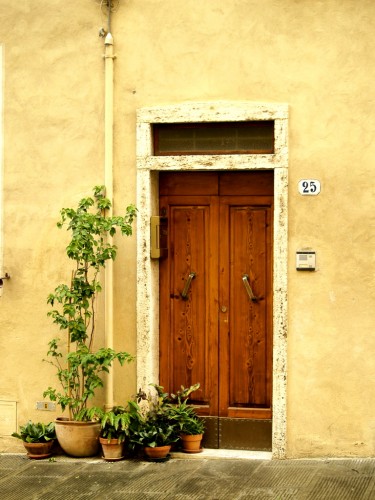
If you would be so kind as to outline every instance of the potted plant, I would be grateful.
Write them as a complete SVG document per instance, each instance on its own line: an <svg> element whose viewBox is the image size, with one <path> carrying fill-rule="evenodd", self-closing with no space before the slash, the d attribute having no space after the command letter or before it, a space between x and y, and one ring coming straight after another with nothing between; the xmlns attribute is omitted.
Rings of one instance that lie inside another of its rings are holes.
<svg viewBox="0 0 375 500"><path fill-rule="evenodd" d="M26 450L29 458L36 459L40 459L50 457L52 453L51 450L56 438L55 430L55 426L53 422L46 424L38 422L37 424L29 420L24 426L20 426L20 433L15 432L11 435L16 438L21 439Z"/></svg>
<svg viewBox="0 0 375 500"><path fill-rule="evenodd" d="M104 413L101 418L101 429L99 441L102 447L104 459L110 461L119 460L124 458L124 446L130 421L130 415L126 408L122 406L115 406L113 409Z"/></svg>
<svg viewBox="0 0 375 500"><path fill-rule="evenodd" d="M198 416L193 406L188 404L188 399L189 395L200 387L200 383L198 383L188 388L181 387L181 390L177 392L177 395L171 394L171 399L175 402L170 413L172 419L176 421L183 451L187 453L198 453L202 451L201 443L202 441L205 427L204 420Z"/></svg>
<svg viewBox="0 0 375 500"><path fill-rule="evenodd" d="M149 460L163 460L167 459L171 448L171 445L179 439L176 422L170 415L171 407L169 401L168 394L163 392L163 388L155 384L151 384L154 388L154 392L147 394L142 391L139 392L135 401L129 401L130 422L129 429L129 440L133 445L142 447Z"/></svg>
<svg viewBox="0 0 375 500"><path fill-rule="evenodd" d="M97 350L93 349L96 330L96 299L101 290L99 275L108 260L115 260L117 248L110 239L119 230L122 235L132 235L132 221L136 215L136 208L132 205L128 206L124 216L108 216L108 210L111 206L111 201L104 196L105 186L95 186L93 197L82 198L77 208L63 208L60 213L61 218L57 225L61 228L66 226L72 237L66 249L67 257L73 261L70 283L58 285L48 297L47 302L54 308L48 314L66 335L65 339L54 338L50 341L47 361L56 368L60 389L50 387L42 394L52 401L56 401L63 411L68 410L68 416L56 420L56 429L57 437L62 448L67 454L75 456L91 456L97 454L99 448L100 418L101 410L95 407L89 408L88 403L103 385L103 374L107 373L116 359L121 365L132 360L133 356L126 352L115 352L112 348L101 347Z"/></svg>
<svg viewBox="0 0 375 500"><path fill-rule="evenodd" d="M180 422L180 432L181 446L183 451L187 453L198 453L202 451L201 443L203 438L205 427L204 421L197 415L192 407L186 406L186 413ZM184 407L180 409L184 412Z"/></svg>

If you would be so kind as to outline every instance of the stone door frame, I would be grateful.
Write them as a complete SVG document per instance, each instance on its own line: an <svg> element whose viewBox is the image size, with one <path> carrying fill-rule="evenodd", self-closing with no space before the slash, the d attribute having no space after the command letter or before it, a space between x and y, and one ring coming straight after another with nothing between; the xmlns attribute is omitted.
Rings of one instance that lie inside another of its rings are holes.
<svg viewBox="0 0 375 500"><path fill-rule="evenodd" d="M219 101L221 102L188 103L138 109L137 116L137 204L139 212L137 219L137 388L147 388L149 383L158 383L159 375L159 261L150 258L150 215L158 215L158 171L213 171L259 170L266 169L274 171L274 204L273 311L273 407L272 453L274 458L285 458L286 448L287 331L287 309L288 189L288 108L287 104ZM273 154L257 154L153 156L152 123L225 122L248 121L252 120L275 120L275 149Z"/></svg>

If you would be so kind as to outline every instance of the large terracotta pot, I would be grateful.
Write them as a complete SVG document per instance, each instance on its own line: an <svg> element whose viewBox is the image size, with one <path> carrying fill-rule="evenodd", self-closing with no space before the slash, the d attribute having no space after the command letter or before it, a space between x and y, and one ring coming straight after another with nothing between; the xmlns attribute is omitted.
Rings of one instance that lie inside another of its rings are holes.
<svg viewBox="0 0 375 500"><path fill-rule="evenodd" d="M50 457L52 454L51 450L55 440L52 440L47 442L41 443L34 443L22 442L27 452L28 457L31 459L41 459Z"/></svg>
<svg viewBox="0 0 375 500"><path fill-rule="evenodd" d="M62 418L57 418L55 424L56 436L61 447L66 454L76 457L87 457L97 455L99 452L100 447L99 438L101 426L99 422L92 421L88 422L80 422Z"/></svg>
<svg viewBox="0 0 375 500"><path fill-rule="evenodd" d="M170 451L171 447L171 445L165 445L167 446L146 447L144 448L145 454L146 454L148 458L155 460L156 459L157 460L166 458Z"/></svg>
<svg viewBox="0 0 375 500"><path fill-rule="evenodd" d="M120 460L124 458L124 447L125 441L119 442L119 439L111 439L100 437L99 439L103 452L103 459L110 461Z"/></svg>
<svg viewBox="0 0 375 500"><path fill-rule="evenodd" d="M201 443L203 436L203 434L195 435L184 435L184 434L180 436L180 437L182 445L182 450L187 453L198 453L202 451Z"/></svg>

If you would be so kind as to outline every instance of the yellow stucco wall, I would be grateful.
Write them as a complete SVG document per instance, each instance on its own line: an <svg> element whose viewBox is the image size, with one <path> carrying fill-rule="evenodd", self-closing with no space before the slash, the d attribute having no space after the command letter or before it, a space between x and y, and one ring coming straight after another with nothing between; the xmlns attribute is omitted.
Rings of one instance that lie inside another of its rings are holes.
<svg viewBox="0 0 375 500"><path fill-rule="evenodd" d="M233 100L289 103L289 301L287 415L287 456L369 456L375 453L375 402L371 395L375 372L374 308L375 304L375 190L372 175L375 147L373 143L375 112L373 95L375 6L372 0L333 0L323 1L295 0L204 0L122 0L111 20L115 46L115 211L135 201L136 171L136 108L192 101ZM52 368L41 361L54 329L47 317L46 295L69 274L64 255L63 234L55 226L59 210L90 192L92 186L103 182L104 143L103 138L103 42L97 30L106 23L97 0L56 0L11 2L0 1L0 42L3 46L4 150L4 270L11 274L0 299L0 349L3 354L0 369L0 401L17 401L17 419L20 424L29 418L49 420L58 414L35 411L35 405L46 386L54 381ZM115 266L115 347L136 352L135 286L136 280L136 243L134 238L119 241L119 254ZM115 400L119 402L136 390L134 366L115 371ZM317 253L317 273L295 272L295 250L311 246ZM323 189L318 197L301 197L296 186L301 178L320 179ZM3 436L0 441L0 451L12 442Z"/></svg>

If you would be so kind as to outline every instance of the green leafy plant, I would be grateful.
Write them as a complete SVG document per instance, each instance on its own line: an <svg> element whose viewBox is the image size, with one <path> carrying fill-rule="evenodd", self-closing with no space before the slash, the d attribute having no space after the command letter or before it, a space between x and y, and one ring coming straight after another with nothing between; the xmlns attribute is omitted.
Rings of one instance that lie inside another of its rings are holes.
<svg viewBox="0 0 375 500"><path fill-rule="evenodd" d="M45 443L52 440L56 439L55 426L53 422L47 424L41 423L34 423L29 420L24 426L20 426L20 433L15 432L11 434L14 437L20 439L24 442L29 443Z"/></svg>
<svg viewBox="0 0 375 500"><path fill-rule="evenodd" d="M205 429L205 425L203 419L198 416L195 411L194 407L188 404L187 400L179 402L171 413L171 418L175 419L179 428L180 434L195 435L203 434Z"/></svg>
<svg viewBox="0 0 375 500"><path fill-rule="evenodd" d="M130 415L128 411L125 407L121 406L115 406L112 410L105 412L101 417L101 437L106 438L109 440L114 439L118 439L119 443L124 441L128 433L128 429L130 422Z"/></svg>
<svg viewBox="0 0 375 500"><path fill-rule="evenodd" d="M188 405L187 400L188 396L193 392L198 389L200 385L196 384L188 388L182 387L180 391L175 395L166 393L161 386L154 384L150 384L154 391L147 394L143 391L139 391L134 401L129 401L129 408L130 420L128 432L130 442L136 445L152 447L161 446L171 444L179 440L180 434L184 433L189 434L201 434L204 430L204 423L197 415L193 407Z"/></svg>
<svg viewBox="0 0 375 500"><path fill-rule="evenodd" d="M191 393L200 388L200 384L198 383L188 388L184 388L182 385L180 392L179 390L176 395L171 394L172 406L170 412L170 418L176 422L180 434L195 435L204 434L205 426L203 419L198 416L193 406L188 404L188 398Z"/></svg>
<svg viewBox="0 0 375 500"><path fill-rule="evenodd" d="M132 434L132 440L133 442L146 447L157 447L162 446L169 445L178 440L180 438L176 434L174 426L169 423L165 421L148 421L144 423L142 427L136 434Z"/></svg>
<svg viewBox="0 0 375 500"><path fill-rule="evenodd" d="M63 410L68 409L70 420L90 420L96 413L100 417L100 409L88 409L88 402L96 393L97 389L103 387L103 374L108 372L115 359L122 365L133 360L133 356L126 352L116 352L112 349L101 347L97 351L93 350L96 327L96 299L102 288L98 276L108 260L115 260L117 249L111 239L117 231L126 236L132 235L132 223L136 215L135 205L129 205L124 216L107 216L112 203L105 196L105 186L96 186L92 197L83 198L76 209L64 208L60 211L61 217L57 225L60 229L66 225L71 234L71 239L66 249L67 256L74 262L70 283L58 285L48 297L47 301L54 309L48 313L58 327L66 332L65 343L56 337L50 340L47 361L56 368L61 390L50 387L44 392L43 396L57 402Z"/></svg>
<svg viewBox="0 0 375 500"><path fill-rule="evenodd" d="M134 446L139 445L145 447L154 447L168 445L176 442L179 438L177 430L176 422L170 418L170 410L169 395L163 392L163 388L155 384L151 384L155 391L147 394L141 390L137 395L135 401L129 401L129 410L131 419L129 427L129 440Z"/></svg>

